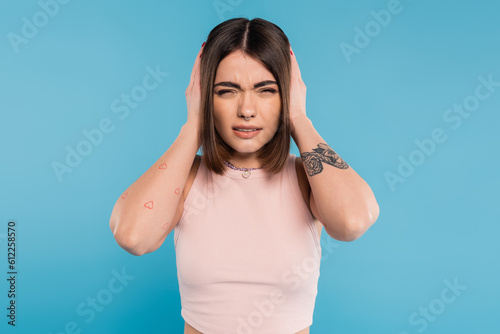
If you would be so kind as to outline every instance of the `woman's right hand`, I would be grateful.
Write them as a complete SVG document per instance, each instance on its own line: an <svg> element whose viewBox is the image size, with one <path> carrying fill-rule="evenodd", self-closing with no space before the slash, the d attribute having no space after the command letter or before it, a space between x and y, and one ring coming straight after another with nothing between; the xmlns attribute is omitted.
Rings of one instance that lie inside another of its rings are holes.
<svg viewBox="0 0 500 334"><path fill-rule="evenodd" d="M201 95L200 72L200 67L201 57L203 46L202 46L199 51L194 64L191 75L190 82L185 92L187 105L187 122L195 122L195 124L200 124L201 115L200 106Z"/></svg>

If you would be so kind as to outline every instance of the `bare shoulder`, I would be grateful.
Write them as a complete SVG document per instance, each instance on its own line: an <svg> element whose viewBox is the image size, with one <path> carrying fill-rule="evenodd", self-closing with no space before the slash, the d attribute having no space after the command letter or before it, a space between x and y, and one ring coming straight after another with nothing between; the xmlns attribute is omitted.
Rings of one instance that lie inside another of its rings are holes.
<svg viewBox="0 0 500 334"><path fill-rule="evenodd" d="M195 157L192 165L187 179L186 184L183 190L183 203L188 195L188 194L193 183L199 167L199 165L201 161L201 155L196 155Z"/></svg>
<svg viewBox="0 0 500 334"><path fill-rule="evenodd" d="M295 164L297 176L298 181L304 201L308 207L309 211L315 220L316 228L318 232L318 236L320 238L323 224L322 223L313 212L311 205L314 205L313 200L311 194L311 189L303 163L301 157L297 156L295 160ZM317 211L315 207L313 211Z"/></svg>
<svg viewBox="0 0 500 334"><path fill-rule="evenodd" d="M197 155L196 155L194 159L184 188L182 193L182 197L180 201L179 202L176 213L173 219L173 225L176 226L182 216L184 209L184 204L195 178L201 160L201 156Z"/></svg>
<svg viewBox="0 0 500 334"><path fill-rule="evenodd" d="M306 172L303 165L302 160L300 156L297 156L295 160L295 167L298 181L301 192L305 202L310 210L310 200L309 202L311 188L309 182L307 178Z"/></svg>

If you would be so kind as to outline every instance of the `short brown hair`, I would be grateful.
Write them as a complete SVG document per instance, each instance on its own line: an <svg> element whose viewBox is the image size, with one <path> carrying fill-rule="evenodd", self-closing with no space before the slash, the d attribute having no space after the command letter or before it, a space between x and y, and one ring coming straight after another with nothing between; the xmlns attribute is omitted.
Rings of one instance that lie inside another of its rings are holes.
<svg viewBox="0 0 500 334"><path fill-rule="evenodd" d="M200 68L201 98L201 120L200 139L203 156L203 162L208 169L223 176L226 167L222 160L228 160L235 151L220 136L215 129L213 107L214 83L217 69L220 63L226 56L235 51L240 50L262 63L273 75L278 85L281 101L280 124L273 138L258 151L258 158L262 160L263 164L270 173L279 173L284 167L290 153L290 138L291 134L289 112L290 72L291 66L290 45L287 37L277 25L260 18L249 19L245 18L234 18L218 24L209 34L202 52Z"/></svg>

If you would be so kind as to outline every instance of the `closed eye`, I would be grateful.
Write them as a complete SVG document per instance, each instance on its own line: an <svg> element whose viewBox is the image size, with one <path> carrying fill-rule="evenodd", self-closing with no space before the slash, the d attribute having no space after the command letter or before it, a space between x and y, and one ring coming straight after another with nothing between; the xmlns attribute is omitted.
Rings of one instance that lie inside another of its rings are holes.
<svg viewBox="0 0 500 334"><path fill-rule="evenodd" d="M230 90L219 90L219 91L215 93L220 96L221 95L225 95L227 93L233 93L236 91ZM263 93L262 92L274 94L278 92L277 90L273 89L264 89L259 92Z"/></svg>
<svg viewBox="0 0 500 334"><path fill-rule="evenodd" d="M277 93L278 92L274 89L266 89L261 91L262 92L269 92L275 94L273 93Z"/></svg>
<svg viewBox="0 0 500 334"><path fill-rule="evenodd" d="M215 94L220 95L222 95L226 93L230 93L235 91L229 90L220 90Z"/></svg>

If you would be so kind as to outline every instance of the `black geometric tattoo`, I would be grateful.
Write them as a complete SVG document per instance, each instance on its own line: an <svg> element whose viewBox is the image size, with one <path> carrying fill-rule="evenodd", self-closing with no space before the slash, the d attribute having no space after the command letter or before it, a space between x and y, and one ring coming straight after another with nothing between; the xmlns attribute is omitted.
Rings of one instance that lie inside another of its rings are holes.
<svg viewBox="0 0 500 334"><path fill-rule="evenodd" d="M322 163L326 163L340 169L348 169L349 165L326 143L319 143L318 148L314 148L312 152L304 152L300 154L306 170L309 176L313 176L322 172L323 168Z"/></svg>

